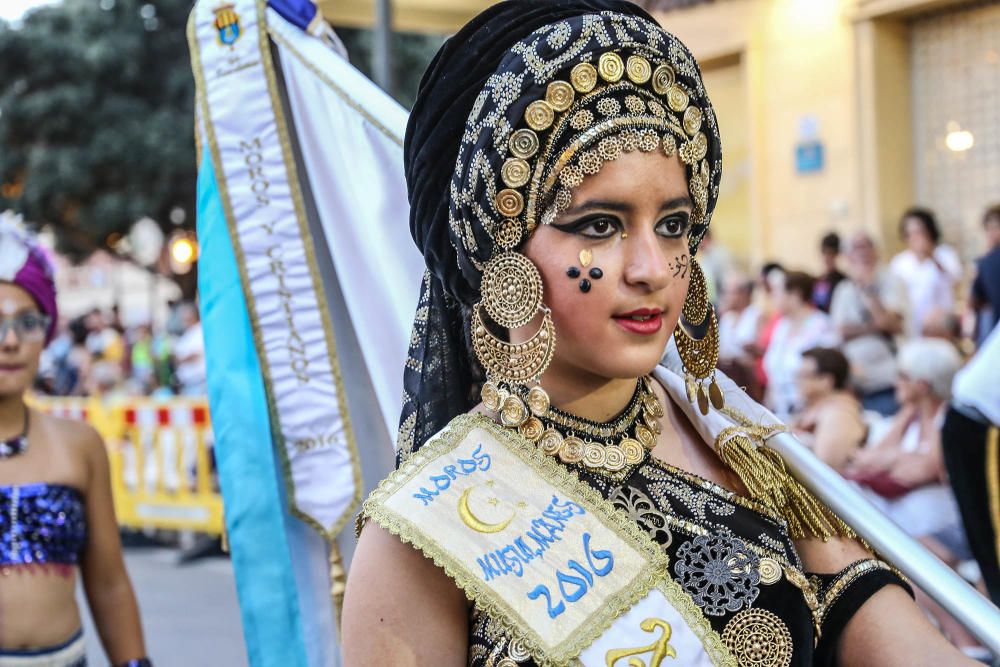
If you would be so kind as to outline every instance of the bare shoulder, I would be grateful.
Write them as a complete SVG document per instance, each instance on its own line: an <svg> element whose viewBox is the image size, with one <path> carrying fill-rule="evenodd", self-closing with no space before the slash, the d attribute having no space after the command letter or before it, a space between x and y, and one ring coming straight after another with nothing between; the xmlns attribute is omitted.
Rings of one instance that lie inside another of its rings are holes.
<svg viewBox="0 0 1000 667"><path fill-rule="evenodd" d="M372 521L368 521L359 539L345 593L343 619L345 665L383 664L404 665L416 664L463 665L466 657L468 612L465 596L445 572L419 551ZM413 621L418 612L421 620L418 624Z"/></svg>
<svg viewBox="0 0 1000 667"><path fill-rule="evenodd" d="M89 461L106 457L105 445L101 436L93 426L85 422L57 417L33 410L31 418L48 441L55 443Z"/></svg>

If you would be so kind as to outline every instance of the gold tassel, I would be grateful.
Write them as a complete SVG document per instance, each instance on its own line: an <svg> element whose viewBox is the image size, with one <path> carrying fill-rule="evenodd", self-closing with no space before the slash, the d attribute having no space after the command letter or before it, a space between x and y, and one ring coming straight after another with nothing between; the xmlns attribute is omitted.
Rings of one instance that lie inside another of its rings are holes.
<svg viewBox="0 0 1000 667"><path fill-rule="evenodd" d="M344 566L342 555L335 540L329 540L330 553L329 558L331 587L330 592L332 600L334 606L335 618L338 634L340 633L344 598L346 587L347 572Z"/></svg>
<svg viewBox="0 0 1000 667"><path fill-rule="evenodd" d="M827 540L835 536L856 538L854 531L802 485L789 473L781 456L775 451L764 444L765 438L773 433L773 429L734 426L723 430L716 439L716 447L724 463L738 475L751 498L773 510L787 521L790 535L793 539L812 538Z"/></svg>

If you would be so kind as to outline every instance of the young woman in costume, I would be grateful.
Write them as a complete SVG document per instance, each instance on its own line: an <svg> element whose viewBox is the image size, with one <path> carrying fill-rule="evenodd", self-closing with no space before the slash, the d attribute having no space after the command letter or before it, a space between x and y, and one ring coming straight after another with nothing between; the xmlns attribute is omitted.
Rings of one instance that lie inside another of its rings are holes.
<svg viewBox="0 0 1000 667"><path fill-rule="evenodd" d="M107 456L100 436L88 425L49 416L26 406L24 394L32 387L42 350L54 332L57 317L55 288L50 263L33 241L19 230L7 226L0 229L0 667L78 667L86 664L85 646L75 592L78 571L81 576L89 606L111 664L132 667L147 665L137 604L123 559L112 499Z"/></svg>
<svg viewBox="0 0 1000 667"><path fill-rule="evenodd" d="M964 659L923 618L900 575L861 546L853 531L790 477L766 441L781 425L716 370L717 325L695 255L718 196L722 155L716 119L691 52L634 5L620 0L511 0L489 8L444 45L425 75L408 129L405 153L413 235L428 264L405 376L406 396L398 446L400 466L367 500L344 607L344 651L347 665L736 665L753 666L963 664Z"/></svg>

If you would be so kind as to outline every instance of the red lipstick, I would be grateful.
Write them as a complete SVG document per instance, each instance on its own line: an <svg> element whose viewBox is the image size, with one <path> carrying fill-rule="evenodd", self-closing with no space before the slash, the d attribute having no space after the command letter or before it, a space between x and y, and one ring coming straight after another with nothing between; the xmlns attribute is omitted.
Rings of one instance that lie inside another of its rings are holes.
<svg viewBox="0 0 1000 667"><path fill-rule="evenodd" d="M630 312L612 316L616 323L629 332L641 335L651 335L656 333L662 328L662 311L658 309L646 308L641 308Z"/></svg>

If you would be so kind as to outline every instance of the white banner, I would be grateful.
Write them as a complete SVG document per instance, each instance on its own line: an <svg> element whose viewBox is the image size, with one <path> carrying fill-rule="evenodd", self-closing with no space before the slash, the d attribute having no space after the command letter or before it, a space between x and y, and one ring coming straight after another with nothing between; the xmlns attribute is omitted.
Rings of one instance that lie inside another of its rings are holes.
<svg viewBox="0 0 1000 667"><path fill-rule="evenodd" d="M264 0L230 0L226 2L197 2L188 25L201 113L240 270L258 354L265 377L274 433L285 470L291 511L331 539L355 511L361 496L360 469L336 354L336 342L318 272L266 32Z"/></svg>

